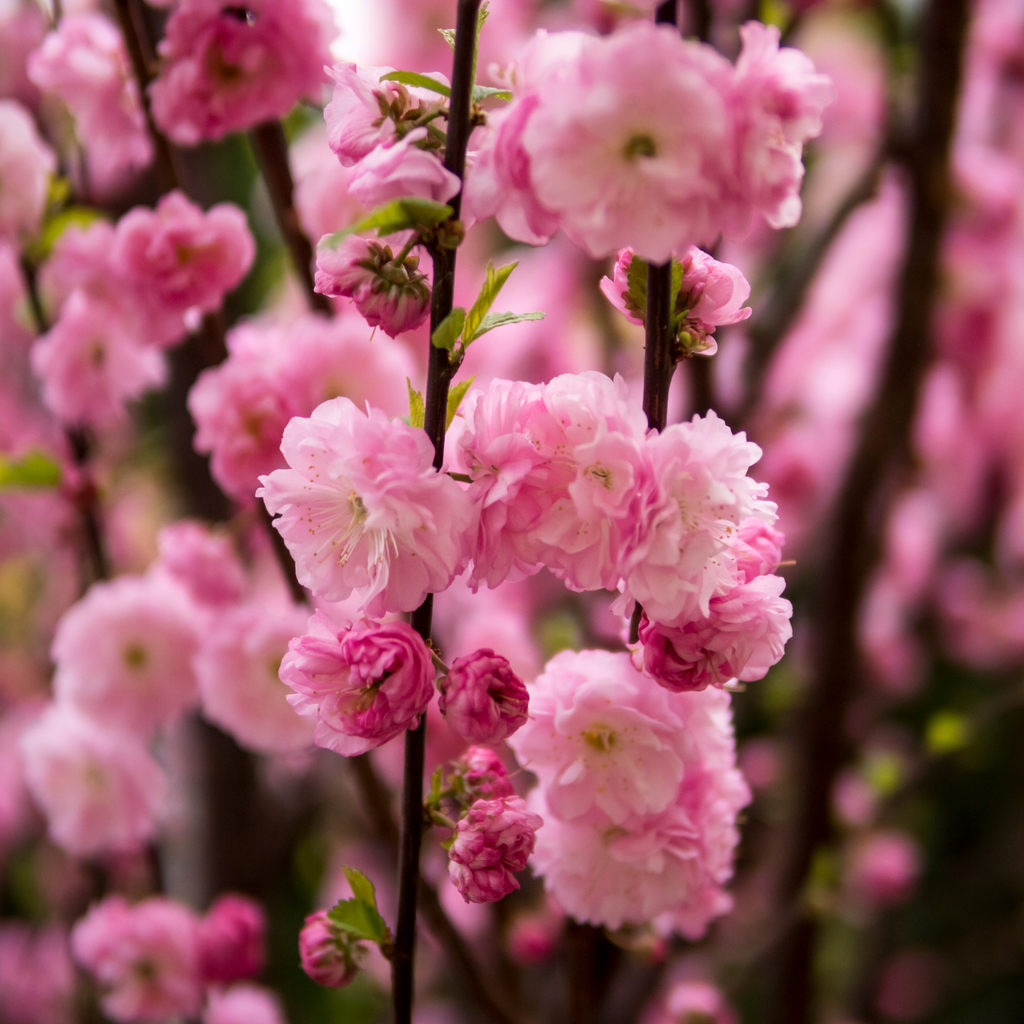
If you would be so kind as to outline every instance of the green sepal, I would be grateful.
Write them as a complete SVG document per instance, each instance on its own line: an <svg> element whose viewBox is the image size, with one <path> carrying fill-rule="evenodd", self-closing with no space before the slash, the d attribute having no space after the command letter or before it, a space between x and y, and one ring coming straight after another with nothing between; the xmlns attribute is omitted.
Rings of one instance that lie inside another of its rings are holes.
<svg viewBox="0 0 1024 1024"><path fill-rule="evenodd" d="M431 341L434 347L445 349L452 352L463 330L467 315L466 310L461 307L454 307L439 325L432 335Z"/></svg>
<svg viewBox="0 0 1024 1024"><path fill-rule="evenodd" d="M365 217L348 227L325 238L319 245L326 248L334 248L350 235L376 229L379 237L409 229L424 230L434 229L452 217L453 209L449 205L422 197L410 196L396 199L376 208Z"/></svg>
<svg viewBox="0 0 1024 1024"><path fill-rule="evenodd" d="M446 97L450 97L450 88L442 83L426 75L410 71L398 70L382 75L379 81L393 81L406 85L430 90Z"/></svg>
<svg viewBox="0 0 1024 1024"><path fill-rule="evenodd" d="M441 842L441 846L447 851L454 845L455 837L454 833L452 836L446 839Z"/></svg>
<svg viewBox="0 0 1024 1024"><path fill-rule="evenodd" d="M473 376L454 384L450 388L447 402L446 429L450 426L454 418L465 395L475 380L475 376Z"/></svg>
<svg viewBox="0 0 1024 1024"><path fill-rule="evenodd" d="M437 29L454 53L455 41L455 36L456 34L454 29Z"/></svg>
<svg viewBox="0 0 1024 1024"><path fill-rule="evenodd" d="M407 376L407 382L409 406L409 425L415 428L423 428L425 423L425 404L423 395L412 387L411 381Z"/></svg>
<svg viewBox="0 0 1024 1024"><path fill-rule="evenodd" d="M647 303L647 287L648 265L647 261L634 254L627 269L627 290L623 297L627 310L642 323L646 323Z"/></svg>
<svg viewBox="0 0 1024 1024"><path fill-rule="evenodd" d="M61 470L59 464L43 452L32 450L14 460L5 455L0 455L0 489L27 488L55 488L61 483Z"/></svg>

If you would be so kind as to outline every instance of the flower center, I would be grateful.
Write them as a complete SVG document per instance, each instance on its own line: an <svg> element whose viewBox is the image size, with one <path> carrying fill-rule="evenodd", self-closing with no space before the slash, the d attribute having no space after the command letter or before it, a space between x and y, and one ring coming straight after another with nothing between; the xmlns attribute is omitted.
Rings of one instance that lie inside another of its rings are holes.
<svg viewBox="0 0 1024 1024"><path fill-rule="evenodd" d="M599 464L595 464L588 467L585 472L604 487L607 490L612 490L614 484L612 471L608 468Z"/></svg>
<svg viewBox="0 0 1024 1024"><path fill-rule="evenodd" d="M148 660L148 654L144 646L138 643L131 643L123 650L123 659L126 666L131 670L136 671L144 668Z"/></svg>
<svg viewBox="0 0 1024 1024"><path fill-rule="evenodd" d="M587 744L596 750L603 753L609 752L616 745L617 737L615 731L609 726L597 724L582 733L582 737Z"/></svg>
<svg viewBox="0 0 1024 1024"><path fill-rule="evenodd" d="M633 160L638 157L649 158L657 156L657 147L655 141L649 134L636 134L629 139L624 148L623 152L627 160Z"/></svg>

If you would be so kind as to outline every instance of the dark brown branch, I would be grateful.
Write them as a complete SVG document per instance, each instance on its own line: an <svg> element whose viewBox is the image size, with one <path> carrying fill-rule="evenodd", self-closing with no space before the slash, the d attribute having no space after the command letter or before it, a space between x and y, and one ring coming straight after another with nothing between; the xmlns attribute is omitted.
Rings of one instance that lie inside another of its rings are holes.
<svg viewBox="0 0 1024 1024"><path fill-rule="evenodd" d="M875 519L888 475L908 459L909 438L920 382L927 366L932 313L939 279L939 252L949 201L949 152L954 125L968 15L967 0L933 0L924 17L917 116L908 166L911 189L909 238L900 278L896 317L879 390L867 414L854 455L838 495L822 580L814 603L814 638L812 679L798 718L794 741L798 794L792 846L780 879L783 905L798 897L803 888L816 850L831 839L830 794L846 755L845 717L859 678L857 631L858 613L869 572L878 555L878 524ZM812 965L818 930L812 917L804 915L788 933L781 947L777 986L767 1019L780 1024L806 1024L811 1018Z"/></svg>
<svg viewBox="0 0 1024 1024"><path fill-rule="evenodd" d="M309 240L302 230L294 203L294 184L288 160L287 145L280 122L275 120L262 123L250 131L250 139L269 192L277 223L311 308L330 316L333 311L329 299L314 290L313 263L313 251Z"/></svg>

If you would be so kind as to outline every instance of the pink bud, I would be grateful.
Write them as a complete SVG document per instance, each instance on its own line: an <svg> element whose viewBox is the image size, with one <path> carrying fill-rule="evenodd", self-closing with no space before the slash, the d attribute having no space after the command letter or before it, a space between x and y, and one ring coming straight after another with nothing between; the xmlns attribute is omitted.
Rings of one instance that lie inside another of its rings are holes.
<svg viewBox="0 0 1024 1024"><path fill-rule="evenodd" d="M513 795L513 788L504 764L496 753L488 747L470 746L455 764L456 771L462 778L465 789L473 800L491 800Z"/></svg>
<svg viewBox="0 0 1024 1024"><path fill-rule="evenodd" d="M544 824L541 817L528 811L524 800L516 795L496 800L477 800L456 827L453 844L449 851L449 876L466 902L494 902L520 887L512 872L523 870L534 847L535 831Z"/></svg>
<svg viewBox="0 0 1024 1024"><path fill-rule="evenodd" d="M447 679L441 681L440 710L454 730L466 739L476 743L496 743L511 735L526 722L529 696L524 683L512 670L508 660L484 647L470 655L455 660Z"/></svg>
<svg viewBox="0 0 1024 1024"><path fill-rule="evenodd" d="M360 968L359 961L363 948L351 942L332 924L325 910L319 910L305 919L305 924L299 935L299 949L303 970L316 983L326 987L337 988L344 987L353 981Z"/></svg>
<svg viewBox="0 0 1024 1024"><path fill-rule="evenodd" d="M217 899L198 926L198 957L200 973L204 981L212 983L237 981L255 977L262 970L265 958L264 950L266 926L263 910L255 901L241 896L228 894Z"/></svg>

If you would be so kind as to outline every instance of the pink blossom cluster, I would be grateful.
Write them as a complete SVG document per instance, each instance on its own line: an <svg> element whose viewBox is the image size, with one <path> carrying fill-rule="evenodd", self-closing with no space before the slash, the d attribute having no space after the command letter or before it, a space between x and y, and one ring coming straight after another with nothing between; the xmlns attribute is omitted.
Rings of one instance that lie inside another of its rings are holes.
<svg viewBox="0 0 1024 1024"><path fill-rule="evenodd" d="M285 427L293 417L308 416L326 400L342 394L361 404L367 401L393 415L403 411L407 403L406 379L417 374L407 349L385 338L373 337L361 318L353 313L342 312L330 320L309 313L289 323L260 318L237 326L227 333L228 358L219 366L203 371L189 394L188 405L197 427L195 449L211 455L211 472L221 488L238 502L250 503L259 485L258 478L285 464L280 451Z"/></svg>
<svg viewBox="0 0 1024 1024"><path fill-rule="evenodd" d="M177 191L161 198L155 210L139 207L131 210L114 226L100 219L86 228L68 228L60 238L41 273L41 289L56 322L34 345L31 365L43 384L43 402L66 424L102 427L123 416L124 402L163 382L166 371L160 350L182 339L188 330L197 328L202 315L218 308L225 294L241 281L255 258L255 244L242 211L229 203L218 204L205 213Z"/></svg>
<svg viewBox="0 0 1024 1024"><path fill-rule="evenodd" d="M509 742L521 764L537 776L540 784L529 804L545 818L531 863L535 872L543 876L548 893L575 919L613 928L655 919L691 938L698 938L712 919L732 905L723 887L731 875L733 852L737 843L736 814L749 801L749 792L736 766L728 694L715 688L679 694L650 684L650 679L635 668L628 654L592 650L557 654L530 687L530 720Z"/></svg>
<svg viewBox="0 0 1024 1024"><path fill-rule="evenodd" d="M753 21L741 27L742 49L735 67L708 45L682 40L674 29L639 20L601 38L570 32L536 35L509 74L514 99L506 108L488 116L488 125L473 138L476 154L466 182L467 215L472 219L493 215L511 237L536 244L546 241L560 227L595 259L631 245L644 258L661 263L688 244L711 244L721 232L742 237L759 213L773 227L791 226L799 220L803 143L821 132L821 112L834 96L831 83L801 51L779 46L779 30Z"/></svg>
<svg viewBox="0 0 1024 1024"><path fill-rule="evenodd" d="M160 896L131 905L121 896L108 896L90 909L72 930L71 943L75 959L100 985L102 1010L118 1024L161 1021L182 1016L195 1017L206 1001L204 1020L208 1024L232 1024L245 1019L255 1024L279 1024L283 1019L275 999L266 991L245 982L263 969L265 921L260 905L240 896L221 896L202 919L182 904ZM254 1011L246 1018L243 1010Z"/></svg>

